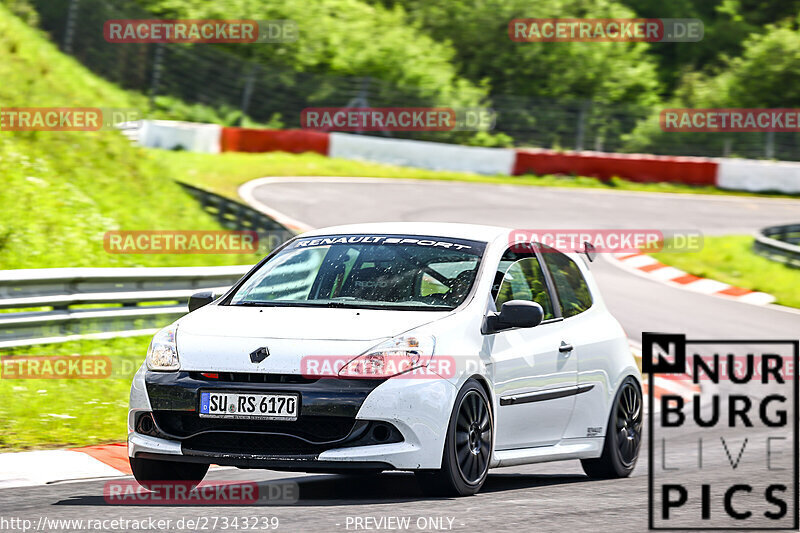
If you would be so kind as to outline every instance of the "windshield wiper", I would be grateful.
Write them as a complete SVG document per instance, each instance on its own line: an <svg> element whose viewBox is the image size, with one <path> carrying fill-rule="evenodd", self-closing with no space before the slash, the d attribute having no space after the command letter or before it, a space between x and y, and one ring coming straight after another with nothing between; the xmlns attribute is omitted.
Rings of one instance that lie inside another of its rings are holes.
<svg viewBox="0 0 800 533"><path fill-rule="evenodd" d="M374 303L348 300L346 301L318 301L311 300L307 301L265 301L261 302L251 301L227 304L233 306L266 307L294 307L317 308L337 308L360 309L399 310L440 311L452 310L454 307L442 305L398 303L394 305L385 303L373 302Z"/></svg>

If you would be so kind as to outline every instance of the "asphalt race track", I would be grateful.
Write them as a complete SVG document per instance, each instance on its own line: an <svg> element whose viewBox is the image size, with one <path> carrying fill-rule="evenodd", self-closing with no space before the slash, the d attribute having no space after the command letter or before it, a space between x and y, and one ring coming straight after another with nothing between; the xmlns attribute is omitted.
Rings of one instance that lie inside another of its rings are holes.
<svg viewBox="0 0 800 533"><path fill-rule="evenodd" d="M609 481L588 481L576 461L507 468L492 471L483 490L477 496L457 499L426 499L418 492L412 475L392 472L376 478L312 475L229 469L213 471L206 479L298 482L300 499L293 505L213 507L183 506L109 506L103 500L104 481L60 483L49 486L0 490L0 515L31 519L35 527L40 519L145 518L171 519L171 531L181 518L228 518L279 517L279 531L376 531L374 519L382 517L411 517L409 531L435 529L425 519L441 520L444 530L497 532L560 531L575 532L604 529L620 532L639 532L647 530L647 441L633 478ZM687 195L676 195L488 185L428 181L423 185L410 181L337 181L315 179L263 185L253 195L265 204L314 227L354 222L381 221L440 221L490 224L520 228L610 228L697 229L707 234L746 233L767 225L795 222L800 218L800 201ZM631 274L603 259L592 264L606 302L632 339L640 340L642 331L685 333L690 338L751 338L796 339L800 330L800 314L773 306L761 307L694 293L660 284ZM707 471L705 482L731 483L729 470ZM686 444L687 458L693 450ZM76 526L57 530L80 530ZM179 530L202 530L199 526Z"/></svg>

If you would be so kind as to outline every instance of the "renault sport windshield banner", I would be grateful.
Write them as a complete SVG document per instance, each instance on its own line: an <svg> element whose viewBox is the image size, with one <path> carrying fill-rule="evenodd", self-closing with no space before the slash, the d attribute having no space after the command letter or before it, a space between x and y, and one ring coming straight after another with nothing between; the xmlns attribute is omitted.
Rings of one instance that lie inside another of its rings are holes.
<svg viewBox="0 0 800 533"><path fill-rule="evenodd" d="M481 255L486 245L485 243L476 241L450 238L413 236L407 235L335 235L331 236L313 237L299 239L290 244L286 249L301 248L311 248L325 246L348 245L358 245L385 246L389 247L401 246L451 250L469 254Z"/></svg>

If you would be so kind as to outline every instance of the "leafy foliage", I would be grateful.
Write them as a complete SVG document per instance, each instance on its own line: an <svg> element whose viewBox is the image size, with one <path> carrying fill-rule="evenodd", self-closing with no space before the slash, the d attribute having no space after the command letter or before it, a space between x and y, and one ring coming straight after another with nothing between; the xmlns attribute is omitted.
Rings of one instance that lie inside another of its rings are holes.
<svg viewBox="0 0 800 533"><path fill-rule="evenodd" d="M34 132L0 131L0 161L3 171L0 199L0 269L33 267L243 264L255 261L256 256L242 257L231 255L137 255L107 254L103 247L103 235L108 230L180 229L221 229L211 216L207 214L177 185L152 152L134 146L117 131L77 132L38 131ZM74 60L59 53L56 48L0 5L0 99L4 107L97 106L142 110L147 104L141 95L125 92L88 72Z"/></svg>
<svg viewBox="0 0 800 533"><path fill-rule="evenodd" d="M725 59L723 64L709 72L692 72L684 75L671 100L662 106L669 108L790 108L800 107L800 31L796 22L787 21L780 24L766 26L764 33L753 33L743 42L741 56ZM737 150L751 146L762 147L765 141L763 133L744 133L730 134L708 133L665 133L659 130L658 115L660 108L656 108L651 116L640 123L628 137L628 149L636 151L658 151L666 148L672 151L682 145L689 147L693 145L718 146L719 155L750 155L753 153L737 153ZM793 133L782 133L782 143L777 148L778 157L791 157L800 145L800 135ZM724 153L726 141L733 150L728 153Z"/></svg>
<svg viewBox="0 0 800 533"><path fill-rule="evenodd" d="M254 2L246 0L230 0L223 2L208 2L201 0L137 0L139 4L159 16L167 18L243 18L259 20L292 19L300 25L298 41L255 46L229 45L227 49L241 56L267 64L286 66L301 72L322 72L338 75L369 76L403 87L415 88L422 97L430 98L433 103L446 103L451 106L476 106L485 95L485 90L459 77L452 62L455 54L453 47L437 41L407 22L405 14L401 8L387 9L378 5L370 5L359 0L290 0L282 2Z"/></svg>
<svg viewBox="0 0 800 533"><path fill-rule="evenodd" d="M452 43L457 51L456 59L460 72L473 82L489 86L493 95L508 94L570 100L589 99L601 103L620 102L652 105L659 90L656 78L655 63L648 55L649 45L645 43L576 43L514 42L508 36L508 23L515 18L558 18L581 17L604 18L637 16L634 11L613 0L555 0L533 3L528 0L451 0L444 2L432 2L425 0L411 0L400 2L389 2L396 10L400 4L408 11L410 19L430 32L437 40Z"/></svg>

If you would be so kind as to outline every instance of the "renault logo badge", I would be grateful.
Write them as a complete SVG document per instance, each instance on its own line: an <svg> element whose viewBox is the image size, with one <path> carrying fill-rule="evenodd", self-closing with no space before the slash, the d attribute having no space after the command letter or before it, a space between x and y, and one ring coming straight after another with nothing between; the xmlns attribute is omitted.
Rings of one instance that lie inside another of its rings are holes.
<svg viewBox="0 0 800 533"><path fill-rule="evenodd" d="M267 347L261 347L250 353L250 359L252 363L259 363L265 360L270 354L270 353Z"/></svg>

